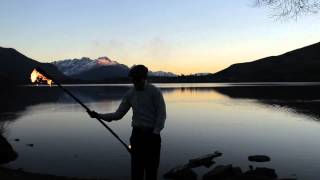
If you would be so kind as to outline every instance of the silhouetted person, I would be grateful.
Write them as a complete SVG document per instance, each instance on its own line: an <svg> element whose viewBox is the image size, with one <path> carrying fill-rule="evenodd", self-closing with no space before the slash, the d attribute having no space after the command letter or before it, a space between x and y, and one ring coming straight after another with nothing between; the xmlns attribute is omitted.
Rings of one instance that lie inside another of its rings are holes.
<svg viewBox="0 0 320 180"><path fill-rule="evenodd" d="M134 85L124 96L120 105L115 113L99 114L93 111L87 113L93 118L101 117L100 118L109 122L113 120L120 120L127 112L131 107L133 111L132 122L132 134L130 139L131 149L131 176L132 180L143 180L144 178L147 180L156 180L160 157L161 142L160 131L163 129L166 117L166 112L165 103L161 91L151 84L147 82L148 69L142 65L136 65L130 69L129 75Z"/></svg>

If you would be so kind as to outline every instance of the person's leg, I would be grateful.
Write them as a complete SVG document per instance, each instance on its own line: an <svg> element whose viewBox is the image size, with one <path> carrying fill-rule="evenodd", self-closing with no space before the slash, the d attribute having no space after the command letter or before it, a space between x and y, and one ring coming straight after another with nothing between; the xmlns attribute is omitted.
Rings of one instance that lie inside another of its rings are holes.
<svg viewBox="0 0 320 180"><path fill-rule="evenodd" d="M143 180L144 178L144 169L143 154L141 151L142 149L141 144L141 140L140 136L137 132L133 130L132 133L132 135L130 139L131 149L131 179L134 180Z"/></svg>
<svg viewBox="0 0 320 180"><path fill-rule="evenodd" d="M142 161L140 159L139 155L132 154L131 157L131 179L134 180L143 180L144 176L144 170Z"/></svg>
<svg viewBox="0 0 320 180"><path fill-rule="evenodd" d="M152 134L150 140L148 144L148 153L146 153L146 162L145 166L146 174L146 180L156 180L157 178L158 170L160 159L161 143L161 139L160 135L156 135Z"/></svg>

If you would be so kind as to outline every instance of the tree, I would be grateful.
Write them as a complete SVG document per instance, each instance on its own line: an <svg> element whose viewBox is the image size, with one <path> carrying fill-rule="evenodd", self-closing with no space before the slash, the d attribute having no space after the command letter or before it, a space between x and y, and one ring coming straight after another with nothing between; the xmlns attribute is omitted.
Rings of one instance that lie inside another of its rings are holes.
<svg viewBox="0 0 320 180"><path fill-rule="evenodd" d="M271 8L273 12L273 16L277 18L296 18L301 15L304 14L317 13L320 9L320 0L255 0L257 6L266 6Z"/></svg>

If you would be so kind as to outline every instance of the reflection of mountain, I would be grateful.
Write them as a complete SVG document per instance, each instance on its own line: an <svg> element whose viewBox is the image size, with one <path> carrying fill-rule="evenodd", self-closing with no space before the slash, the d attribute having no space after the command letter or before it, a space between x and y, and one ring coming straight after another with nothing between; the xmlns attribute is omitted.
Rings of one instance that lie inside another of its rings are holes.
<svg viewBox="0 0 320 180"><path fill-rule="evenodd" d="M261 103L265 104L278 106L292 109L298 113L302 113L320 119L320 86L258 86L238 85L236 86L231 86L209 87L205 86L193 87L161 87L162 92L165 94L177 91L196 92L198 91L205 92L215 91L219 93L233 98L254 99ZM2 100L0 104L0 120L13 120L19 117L21 113L19 112L23 112L30 106L45 103L55 102L62 103L76 103L75 101L56 87L23 87L13 90L8 90L6 91L0 90L0 96ZM85 103L120 100L129 87L127 86L67 86L66 88L68 89L76 96Z"/></svg>
<svg viewBox="0 0 320 180"><path fill-rule="evenodd" d="M84 103L97 102L108 100L121 100L123 96L127 91L130 87L128 86L77 86L70 86L68 87L67 87L74 95L80 98L80 100L84 102ZM59 102L70 103L75 103L75 101L65 94L64 94L60 97ZM176 88L163 88L161 89L163 93L167 93L172 91Z"/></svg>
<svg viewBox="0 0 320 180"><path fill-rule="evenodd" d="M84 103L98 102L108 100L120 100L125 93L129 88L128 86L68 86L70 87L65 87L69 90ZM59 99L59 102L68 103L76 103L71 97L66 94L62 94Z"/></svg>
<svg viewBox="0 0 320 180"><path fill-rule="evenodd" d="M2 101L0 103L0 122L4 123L12 121L23 115L23 113L28 107L39 104L46 103L56 102L61 103L77 103L71 98L57 87L39 86L27 86L23 87L15 88L0 89L0 97ZM86 103L117 100L121 100L122 97L129 88L128 86L65 86L69 90L77 97L82 101ZM163 89L164 93L169 92L175 90L170 88L171 89Z"/></svg>
<svg viewBox="0 0 320 180"><path fill-rule="evenodd" d="M238 85L236 86L221 86L211 87L207 86L191 87L161 87L162 92L165 94L177 91L196 92L198 91L205 92L215 91L221 94L234 98L256 99L260 102L265 104L281 106L293 109L297 112L312 116L316 118L320 118L320 93L320 86L256 86ZM30 106L45 103L55 102L62 103L76 103L75 101L56 87L23 87L4 91L1 88L0 93L0 97L2 101L0 104L0 120L14 120L26 109ZM128 86L67 86L66 88L68 89L84 103L98 102L111 100L121 100L122 97L128 89Z"/></svg>
<svg viewBox="0 0 320 180"><path fill-rule="evenodd" d="M12 120L16 119L19 115L19 112L22 112L29 106L42 103L55 101L61 93L61 92L58 88L40 87L35 88L29 87L22 87L18 88L14 88L2 89L0 91L1 104L0 102L0 121L8 120Z"/></svg>
<svg viewBox="0 0 320 180"><path fill-rule="evenodd" d="M320 117L320 86L233 86L231 87L214 87L213 89L221 94L226 95L232 98L249 99L254 99L261 103L276 106L278 106L291 109L298 113L300 113L319 119Z"/></svg>
<svg viewBox="0 0 320 180"><path fill-rule="evenodd" d="M2 101L0 104L0 121L5 120L16 119L19 113L24 111L30 106L45 103L55 102L72 103L77 103L57 87L39 86L24 86L26 87L13 88L5 90L1 89L0 92L0 97ZM76 96L85 103L92 102L97 102L106 100L117 100L121 99L123 95L128 89L128 87L116 86L68 86L64 88L69 90Z"/></svg>

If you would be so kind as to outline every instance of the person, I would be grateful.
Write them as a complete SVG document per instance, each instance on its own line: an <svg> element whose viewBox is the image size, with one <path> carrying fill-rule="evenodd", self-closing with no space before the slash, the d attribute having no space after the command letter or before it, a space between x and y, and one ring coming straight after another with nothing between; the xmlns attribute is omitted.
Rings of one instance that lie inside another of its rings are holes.
<svg viewBox="0 0 320 180"><path fill-rule="evenodd" d="M114 120L120 120L127 112L131 107L133 112L131 127L132 125L132 134L130 138L131 152L131 180L156 180L160 160L161 140L160 132L164 127L166 116L166 107L164 99L160 90L156 87L147 81L148 68L143 65L136 65L131 68L129 72L129 76L134 86L128 90L128 91L124 96L117 110L114 113L100 114L94 111L88 111L89 115L93 118L100 118L106 121L110 122Z"/></svg>

